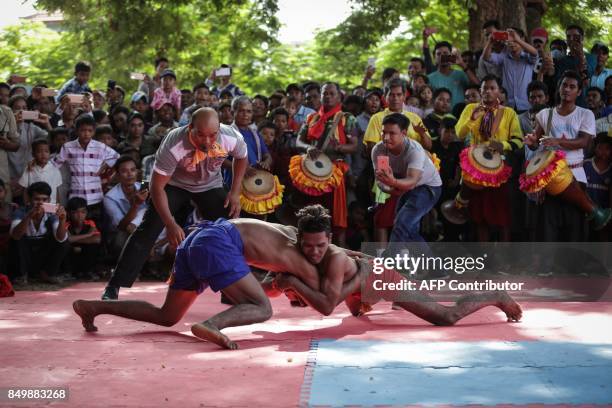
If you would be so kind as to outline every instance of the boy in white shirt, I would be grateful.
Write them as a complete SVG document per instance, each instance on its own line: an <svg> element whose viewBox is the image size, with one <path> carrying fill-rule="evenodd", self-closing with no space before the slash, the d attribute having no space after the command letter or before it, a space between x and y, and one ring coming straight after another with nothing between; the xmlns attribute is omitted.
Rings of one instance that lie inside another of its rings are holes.
<svg viewBox="0 0 612 408"><path fill-rule="evenodd" d="M48 141L43 139L32 142L32 152L34 160L27 166L19 181L19 185L27 189L32 184L36 182L46 182L51 188L50 203L58 203L58 190L63 183L61 174L59 169L49 162L50 154L50 147Z"/></svg>

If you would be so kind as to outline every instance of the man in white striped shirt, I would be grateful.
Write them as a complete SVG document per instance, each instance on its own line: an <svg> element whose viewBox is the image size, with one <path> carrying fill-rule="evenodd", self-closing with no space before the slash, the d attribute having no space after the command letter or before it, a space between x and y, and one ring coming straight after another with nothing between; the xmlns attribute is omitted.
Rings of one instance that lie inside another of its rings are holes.
<svg viewBox="0 0 612 408"><path fill-rule="evenodd" d="M93 117L89 115L82 115L75 122L76 132L78 136L77 140L71 141L64 144L60 152L53 160L55 166L60 167L66 162L70 168L71 180L69 198L76 197L82 197L87 201L88 213L95 221L99 221L101 213L101 205L103 198L103 193L100 175L113 166L119 155L116 151L104 144L92 139L96 128L96 123Z"/></svg>

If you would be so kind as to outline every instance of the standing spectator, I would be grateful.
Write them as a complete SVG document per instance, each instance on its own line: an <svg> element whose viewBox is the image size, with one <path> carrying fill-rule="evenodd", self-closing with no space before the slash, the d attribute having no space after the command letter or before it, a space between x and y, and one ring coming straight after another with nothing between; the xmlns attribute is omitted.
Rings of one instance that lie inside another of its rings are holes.
<svg viewBox="0 0 612 408"><path fill-rule="evenodd" d="M13 111L15 118L19 135L19 149L8 154L10 173L12 186L14 186L23 173L27 164L32 160L32 143L36 140L47 139L47 130L51 130L51 126L47 115L41 114L36 123L40 124L44 129L29 121L25 121L22 116L22 112L27 110L26 98L20 95L15 95L9 99L9 106Z"/></svg>
<svg viewBox="0 0 612 408"><path fill-rule="evenodd" d="M213 93L220 99L223 99L222 94L225 91L229 93L230 99L244 94L236 85L231 82L233 71L229 65L225 64L221 64L220 69L224 68L229 69L229 75L223 75L217 76L218 69L214 69L211 73L208 79L206 79L206 85L213 89ZM217 79L219 81L219 85L213 88L214 83Z"/></svg>
<svg viewBox="0 0 612 408"><path fill-rule="evenodd" d="M101 235L94 221L87 218L87 204L86 200L80 197L72 197L68 202L66 210L68 219L67 230L69 234L68 239L70 246L66 259L69 269L75 278L87 280L94 280L96 277L92 273L99 256L101 240Z"/></svg>
<svg viewBox="0 0 612 408"><path fill-rule="evenodd" d="M11 180L10 175L8 153L17 151L20 146L20 136L18 132L15 117L12 110L8 106L0 105L0 180L6 180L6 184ZM9 186L6 190L6 199L10 202L12 199L12 192Z"/></svg>
<svg viewBox="0 0 612 408"><path fill-rule="evenodd" d="M423 123L428 130L432 138L435 139L439 137L439 131L442 120L447 116L450 115L450 110L452 97L452 93L446 88L439 88L434 91L433 98L433 111L423 119Z"/></svg>
<svg viewBox="0 0 612 408"><path fill-rule="evenodd" d="M151 127L153 120L153 112L150 107L148 97L144 92L138 91L131 96L130 101L130 108L134 111L140 113L143 117L145 121L145 131Z"/></svg>
<svg viewBox="0 0 612 408"><path fill-rule="evenodd" d="M425 62L422 58L414 57L412 59L411 57L408 67L408 75L409 81L411 84L416 74L427 74L425 67Z"/></svg>
<svg viewBox="0 0 612 408"><path fill-rule="evenodd" d="M56 96L56 102L59 103L65 94L78 94L91 93L92 91L88 84L91 72L91 67L88 62L80 61L75 66L75 70L74 77L68 81L61 87Z"/></svg>
<svg viewBox="0 0 612 408"><path fill-rule="evenodd" d="M590 79L589 85L592 87L596 87L602 90L606 89L605 88L605 82L608 77L612 76L612 69L605 68L606 66L609 54L609 48L604 44L595 44L592 48L591 53L597 56L597 61L595 69Z"/></svg>
<svg viewBox="0 0 612 408"><path fill-rule="evenodd" d="M137 91L140 91L147 95L149 102L153 100L155 90L161 87L161 75L169 66L169 62L167 58L163 57L159 57L154 60L155 72L153 79L146 74L144 80L140 84Z"/></svg>
<svg viewBox="0 0 612 408"><path fill-rule="evenodd" d="M492 48L495 53L500 53L504 50L505 46L503 41L492 39L493 33L501 30L501 24L496 20L488 20L483 25L483 38L485 46L490 41L492 41ZM502 78L502 71L501 66L491 63L485 60L481 52L476 71L478 79L481 79L488 75L493 75L499 78Z"/></svg>
<svg viewBox="0 0 612 408"><path fill-rule="evenodd" d="M271 112L271 117L275 127L275 140L271 149L269 149L272 157L273 167L273 173L278 176L281 183L286 186L290 186L291 182L289 175L289 166L291 157L297 154L303 153L303 149L297 148L297 134L288 128L289 113L283 107L278 107Z"/></svg>
<svg viewBox="0 0 612 408"><path fill-rule="evenodd" d="M240 212L240 203L239 199L244 173L248 164L246 145L241 136L228 126L220 125L217 113L212 108L202 108L193 114L190 125L173 130L165 139L157 153L150 185L151 191L151 202L148 206L142 222L126 243L113 274L103 294L103 299L117 299L120 286L129 287L133 284L157 238L165 226L170 245L175 248L186 238L182 226L192 209L191 201L195 202L201 216L206 219L215 220L220 217L237 217ZM233 182L229 193L224 189L221 174L221 166L230 154L233 158Z"/></svg>
<svg viewBox="0 0 612 408"><path fill-rule="evenodd" d="M0 105L4 105L4 106L8 105L9 95L11 87L5 82L0 82Z"/></svg>
<svg viewBox="0 0 612 408"><path fill-rule="evenodd" d="M528 101L530 105L530 110L519 115L519 123L524 134L531 133L535 130L535 115L544 107L548 104L548 89L545 83L538 81L532 81L528 86L527 90L528 96Z"/></svg>
<svg viewBox="0 0 612 408"><path fill-rule="evenodd" d="M20 186L26 189L35 182L46 182L51 188L50 203L59 203L60 189L63 183L61 174L59 169L49 162L50 154L49 142L45 139L34 140L31 146L34 158L33 162L27 165L26 168L18 182Z"/></svg>
<svg viewBox="0 0 612 408"><path fill-rule="evenodd" d="M78 139L64 144L59 154L54 158L53 162L58 168L66 162L70 168L71 180L70 197L82 197L87 201L88 211L92 219L99 221L101 214L101 206L103 195L101 178L114 164L119 155L113 149L98 141L92 140L95 130L95 121L91 116L83 115L76 120L76 130Z"/></svg>
<svg viewBox="0 0 612 408"><path fill-rule="evenodd" d="M110 123L112 127L114 134L115 139L119 142L123 141L127 136L128 131L127 126L127 120L130 114L130 110L123 106L117 106L110 114Z"/></svg>
<svg viewBox="0 0 612 408"><path fill-rule="evenodd" d="M191 115L198 109L202 107L207 107L211 106L210 96L210 91L208 86L204 83L199 83L194 86L193 89L194 100L193 104L185 109L182 114L179 121L179 126L184 126L188 124L191 118Z"/></svg>
<svg viewBox="0 0 612 408"><path fill-rule="evenodd" d="M470 84L465 88L464 95L464 100L465 104L474 103L479 103L481 99L480 92L480 88L478 85L474 84Z"/></svg>
<svg viewBox="0 0 612 408"><path fill-rule="evenodd" d="M436 44L434 51L435 60L438 67L436 71L432 72L428 76L430 84L434 89L441 88L446 88L451 91L453 98L451 104L451 109L458 103L463 101L463 93L466 87L471 83L478 83L478 79L475 74L462 59L458 51L453 49L450 43L443 41ZM454 62L461 67L463 71L455 70L451 68L453 59L457 62Z"/></svg>
<svg viewBox="0 0 612 408"><path fill-rule="evenodd" d="M586 107L594 113L596 119L602 118L604 113L605 107L605 96L604 91L597 87L591 87L587 89L586 96ZM10 160L10 154L9 157Z"/></svg>
<svg viewBox="0 0 612 408"><path fill-rule="evenodd" d="M17 249L17 259L22 283L27 283L29 277L38 274L43 282L54 283L60 282L57 277L61 263L65 255L65 246L61 244L69 238L66 228L66 211L62 206L58 206L54 212L46 212L42 205L50 202L51 187L43 182L37 182L28 187L27 193L30 198L30 205L15 212L11 226L10 233L12 239L16 241Z"/></svg>
<svg viewBox="0 0 612 408"><path fill-rule="evenodd" d="M181 92L176 87L176 76L173 70L167 69L161 73L161 87L155 90L151 106L156 111L165 104L169 103L175 108L175 120L179 120L179 114L181 111Z"/></svg>
<svg viewBox="0 0 612 408"><path fill-rule="evenodd" d="M128 119L128 134L126 139L118 145L117 150L121 152L128 147L133 147L136 151L140 153L141 147L143 143L144 137L145 126L144 117L138 112L132 112Z"/></svg>
<svg viewBox="0 0 612 408"><path fill-rule="evenodd" d="M93 102L93 109L95 110L99 110L104 111L104 107L106 104L106 97L105 93L100 90L95 90L92 92Z"/></svg>
<svg viewBox="0 0 612 408"><path fill-rule="evenodd" d="M536 49L528 43L524 41L524 33L519 29L507 29L508 39L506 49L500 53L496 53L492 52L492 41L490 37L483 52L483 58L487 61L502 67L502 84L508 94L508 99L506 105L515 109L520 113L530 108L527 96L527 86L532 80L535 65L538 59L538 54Z"/></svg>
<svg viewBox="0 0 612 408"><path fill-rule="evenodd" d="M171 130L179 127L179 123L174 120L175 114L174 106L168 103L164 103L156 112L156 115L159 122L157 124L150 128L145 137L142 145L140 149L143 157L154 154L157 150L163 140Z"/></svg>
<svg viewBox="0 0 612 408"><path fill-rule="evenodd" d="M315 111L319 111L321 104L321 99L320 86L316 83L311 83L304 87L305 95L305 106Z"/></svg>
<svg viewBox="0 0 612 408"><path fill-rule="evenodd" d="M311 108L304 105L304 90L300 86L295 83L289 84L286 89L286 95L295 99L296 105L296 111L292 118L298 125L296 131L297 131L306 120L309 114L315 113L315 110Z"/></svg>
<svg viewBox="0 0 612 408"><path fill-rule="evenodd" d="M268 115L268 98L262 95L258 94L253 97L252 101L253 107L253 123L258 126L267 119Z"/></svg>
<svg viewBox="0 0 612 408"><path fill-rule="evenodd" d="M569 50L569 55L564 56L555 61L555 71L554 80L555 88L561 79L564 72L570 70L578 73L581 77L581 88L584 92L579 96L576 104L580 107L586 107L586 98L585 85L594 72L597 64L597 57L592 54L584 52L584 32L583 28L577 25L571 25L566 28L566 39Z"/></svg>

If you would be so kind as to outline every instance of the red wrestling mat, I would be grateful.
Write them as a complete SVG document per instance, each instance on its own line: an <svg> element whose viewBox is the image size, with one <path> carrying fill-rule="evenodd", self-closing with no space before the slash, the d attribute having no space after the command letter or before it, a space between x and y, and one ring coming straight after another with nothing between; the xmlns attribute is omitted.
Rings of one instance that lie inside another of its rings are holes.
<svg viewBox="0 0 612 408"><path fill-rule="evenodd" d="M284 298L271 299L275 314L269 322L223 331L239 343L240 351L227 351L193 337L189 329L192 323L203 320L227 307L218 302L219 296L208 291L201 295L184 319L171 329L111 316L101 316L96 319L98 333L86 333L72 309L71 302L77 298L98 299L103 289L103 283L84 283L55 292L18 292L15 297L0 299L0 339L3 351L0 355L0 387L68 387L69 400L52 406L99 407L137 406L142 407L184 406L189 407L292 407L304 401L303 388L311 341L321 339L407 341L541 341L566 341L592 343L612 343L612 303L525 303L523 323L508 324L502 312L494 308L486 308L463 320L456 327L435 327L403 311L391 311L389 303L378 304L365 318L353 318L343 305L331 316L324 317L309 309L292 309ZM132 290L121 290L121 299L142 299L160 306L164 299L166 288L165 284L140 282ZM12 403L0 401L0 406L38 406L36 402Z"/></svg>

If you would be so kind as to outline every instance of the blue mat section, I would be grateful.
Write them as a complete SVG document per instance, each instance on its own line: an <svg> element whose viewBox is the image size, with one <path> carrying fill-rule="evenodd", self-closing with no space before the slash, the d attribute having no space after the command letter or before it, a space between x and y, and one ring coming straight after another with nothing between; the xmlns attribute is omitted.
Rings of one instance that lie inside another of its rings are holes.
<svg viewBox="0 0 612 408"><path fill-rule="evenodd" d="M355 405L360 406L413 404L418 405L449 404L456 405L479 404L487 405L506 404L612 404L612 345L557 342L423 342L399 343L372 341L320 340L316 353L316 361L312 369L309 404L331 406Z"/></svg>

